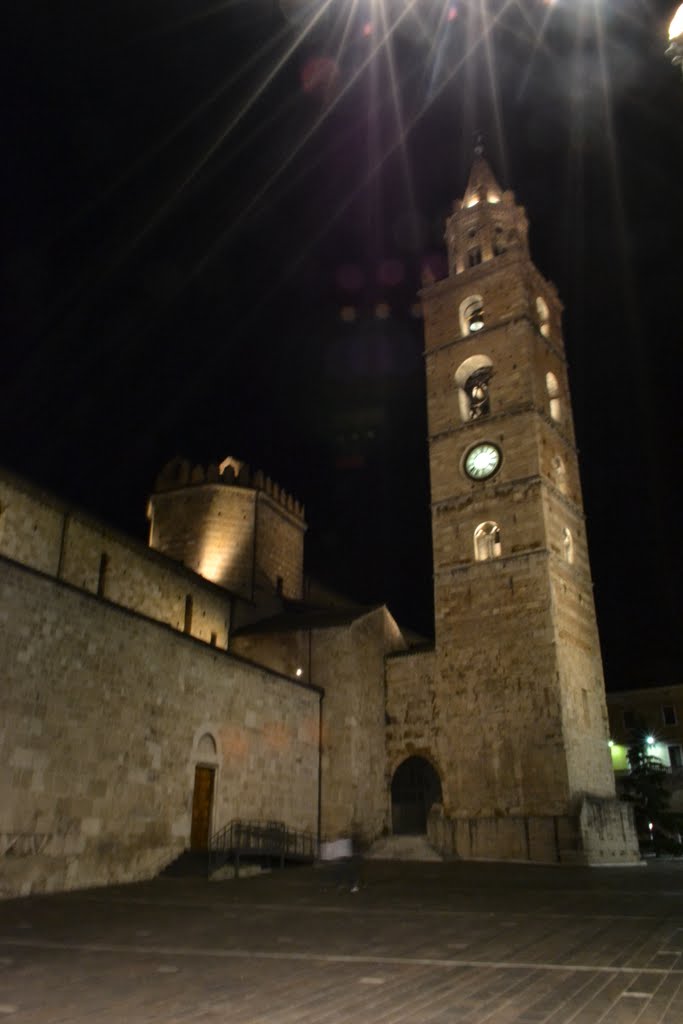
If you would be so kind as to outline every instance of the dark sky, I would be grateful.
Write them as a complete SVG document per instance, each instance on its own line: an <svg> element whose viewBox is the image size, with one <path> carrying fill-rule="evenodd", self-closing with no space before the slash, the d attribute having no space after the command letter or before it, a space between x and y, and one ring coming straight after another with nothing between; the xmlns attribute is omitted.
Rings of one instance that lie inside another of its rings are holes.
<svg viewBox="0 0 683 1024"><path fill-rule="evenodd" d="M0 380L0 461L143 539L146 499L160 466L179 453L204 464L233 453L265 471L307 503L308 568L365 601L386 600L399 619L426 632L431 629L431 573L421 323L413 311L423 267L444 274L443 223L451 202L464 191L475 131L482 130L493 169L528 210L534 261L557 285L565 305L565 331L600 629L609 688L683 681L680 512L683 232L683 79L663 55L672 4L641 0L564 0L443 4L443 0L330 0L119 0L105 4L86 0L9 0L0 45L3 103L2 376ZM382 13L394 30L383 46ZM488 10L489 33L482 33L482 10Z"/></svg>

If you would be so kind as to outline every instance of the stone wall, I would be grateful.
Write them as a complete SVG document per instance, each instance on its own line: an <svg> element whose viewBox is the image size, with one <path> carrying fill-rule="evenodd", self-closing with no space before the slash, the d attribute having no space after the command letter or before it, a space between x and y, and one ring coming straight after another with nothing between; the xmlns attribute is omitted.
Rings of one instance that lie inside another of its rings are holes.
<svg viewBox="0 0 683 1024"><path fill-rule="evenodd" d="M256 585L266 590L279 590L286 598L301 599L303 591L304 535L305 527L304 522L266 495L259 493L257 498L256 529L257 573Z"/></svg>
<svg viewBox="0 0 683 1024"><path fill-rule="evenodd" d="M428 840L443 856L477 860L503 860L605 866L631 866L641 862L633 824L633 812L631 807L616 800L585 798L576 814L552 816L504 816L469 818L452 818L445 814L442 806L433 807L428 820Z"/></svg>
<svg viewBox="0 0 683 1024"><path fill-rule="evenodd" d="M302 667L303 677L324 689L321 780L322 794L322 836L326 841L352 835L360 841L369 842L380 834L390 821L390 798L385 755L385 691L384 664L385 652L404 648L404 642L396 623L384 607L359 614L347 622L322 628L281 631L273 630L251 632L234 638L232 648L245 657L256 659L274 669L294 676L297 667Z"/></svg>
<svg viewBox="0 0 683 1024"><path fill-rule="evenodd" d="M436 742L443 727L435 685L435 652L431 649L417 652L399 653L387 659L386 665L387 755L388 787L398 766L407 758L414 755L424 757L432 763L443 780L443 767L437 761Z"/></svg>
<svg viewBox="0 0 683 1024"><path fill-rule="evenodd" d="M148 514L150 521L149 546L181 563L199 575L216 583L246 600L252 600L254 589L255 535L255 514L256 492L244 488L230 487L218 483L198 485L181 490L155 494L149 499Z"/></svg>
<svg viewBox="0 0 683 1024"><path fill-rule="evenodd" d="M388 612L382 608L356 620L348 627L322 631L314 635L311 660L311 677L326 689L323 707L323 754L321 770L322 802L322 835L329 839L351 834L362 843L372 841L389 825L391 805L386 776L384 664ZM397 632L393 646L403 645Z"/></svg>
<svg viewBox="0 0 683 1024"><path fill-rule="evenodd" d="M0 622L3 640L0 650L0 762L6 767L0 779L1 831L8 854L0 860L0 892L8 894L119 882L150 876L189 843L195 763L210 759L217 767L213 825L214 829L235 817L282 820L293 828L316 831L318 808L319 691L293 683L164 626L8 560L0 558Z"/></svg>
<svg viewBox="0 0 683 1024"><path fill-rule="evenodd" d="M81 512L70 508L4 471L0 475L0 554L98 596L103 600L121 605L223 649L227 647L231 615L231 597L218 587Z"/></svg>

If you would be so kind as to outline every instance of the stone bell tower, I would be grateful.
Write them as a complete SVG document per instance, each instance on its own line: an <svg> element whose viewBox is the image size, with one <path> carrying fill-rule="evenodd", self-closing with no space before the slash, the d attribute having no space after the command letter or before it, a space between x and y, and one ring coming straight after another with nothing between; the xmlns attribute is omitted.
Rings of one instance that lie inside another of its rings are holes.
<svg viewBox="0 0 683 1024"><path fill-rule="evenodd" d="M477 150L465 193L446 222L449 276L423 290L434 563L435 647L428 670L432 710L416 745L405 742L405 753L419 753L437 769L442 787L441 822L461 856L515 857L536 860L629 861L638 854L628 812L614 798L601 658L594 607L558 295L530 260L527 217L511 192L501 190L481 152ZM414 737L406 712L407 729L394 730L394 739ZM405 668L396 669L404 679L393 693L405 692Z"/></svg>

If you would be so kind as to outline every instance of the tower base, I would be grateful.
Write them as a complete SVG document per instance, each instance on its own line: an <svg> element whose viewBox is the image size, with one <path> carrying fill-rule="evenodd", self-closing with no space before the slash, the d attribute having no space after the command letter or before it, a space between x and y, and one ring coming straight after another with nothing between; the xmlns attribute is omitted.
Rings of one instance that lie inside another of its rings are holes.
<svg viewBox="0 0 683 1024"><path fill-rule="evenodd" d="M599 866L628 866L641 863L631 807L615 798L600 798L584 796L578 814L550 816L502 816L467 818L448 817L440 805L434 806L429 814L427 832L429 841L442 855L469 860L490 860Z"/></svg>

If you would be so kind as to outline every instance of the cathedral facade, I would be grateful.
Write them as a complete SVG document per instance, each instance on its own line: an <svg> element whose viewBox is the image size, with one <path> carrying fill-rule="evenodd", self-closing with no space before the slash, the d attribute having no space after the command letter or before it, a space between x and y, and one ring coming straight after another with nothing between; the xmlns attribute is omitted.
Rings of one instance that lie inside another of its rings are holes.
<svg viewBox="0 0 683 1024"><path fill-rule="evenodd" d="M304 510L290 494L234 458L203 468L175 459L161 472L149 504L150 538L146 548L5 473L0 478L0 573L2 630L0 892L11 894L149 877L185 847L205 847L216 830L234 819L278 821L327 841L352 834L365 844L391 832L424 832L445 856L568 863L633 863L639 856L629 808L616 801L558 295L530 261L525 214L477 154L466 190L445 225L450 274L423 289L434 566L435 637L433 645L412 646L386 607L367 608L345 602L303 580Z"/></svg>

